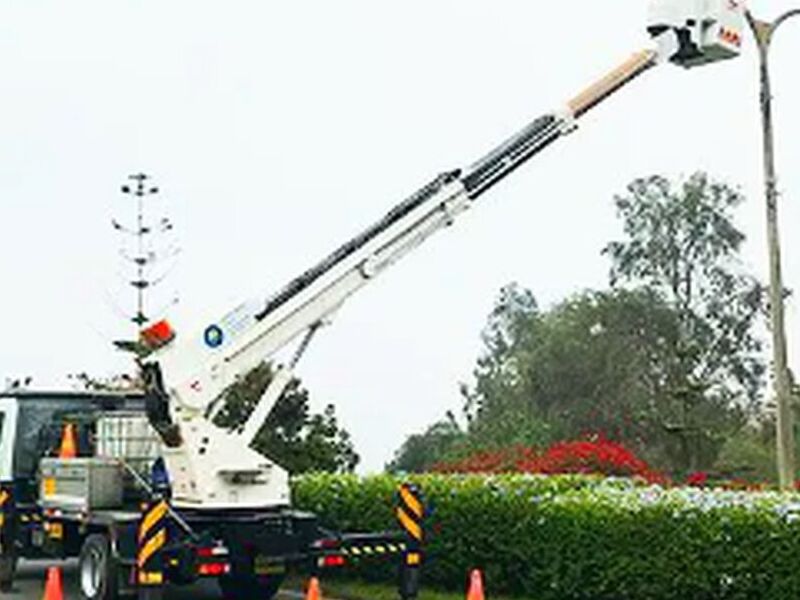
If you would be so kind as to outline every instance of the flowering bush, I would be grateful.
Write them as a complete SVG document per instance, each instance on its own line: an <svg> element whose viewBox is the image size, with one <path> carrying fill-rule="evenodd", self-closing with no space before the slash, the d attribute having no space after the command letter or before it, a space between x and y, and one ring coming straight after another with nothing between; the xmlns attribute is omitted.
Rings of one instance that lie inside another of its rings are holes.
<svg viewBox="0 0 800 600"><path fill-rule="evenodd" d="M800 571L792 566L800 551L800 495L775 492L751 492L690 487L670 488L647 484L644 480L590 475L428 475L411 477L422 489L432 510L426 521L426 549L425 584L461 590L468 569L482 567L490 593L509 593L540 600L599 599L779 599L800 597ZM354 476L310 475L292 481L296 507L319 514L324 526L347 531L376 531L396 528L393 510L398 479L385 475L360 479ZM395 569L371 571L373 577L395 578Z"/></svg>
<svg viewBox="0 0 800 600"><path fill-rule="evenodd" d="M708 473L704 472L693 472L687 476L686 480L686 484L690 486L697 487L704 487L707 483L709 478Z"/></svg>
<svg viewBox="0 0 800 600"><path fill-rule="evenodd" d="M517 447L488 452L480 452L459 461L434 465L432 471L442 473L503 473L512 472L550 474L581 473L588 474L595 473L613 476L638 476L652 482L663 482L665 478L632 452L620 444L599 437L594 439L558 442L541 452L533 448Z"/></svg>
<svg viewBox="0 0 800 600"><path fill-rule="evenodd" d="M545 452L526 463L521 463L521 471L527 472L553 474L562 473L601 473L607 475L621 476L650 475L652 471L646 462L638 458L630 451L621 445L604 439L593 441L588 440L582 441L560 442L549 447Z"/></svg>

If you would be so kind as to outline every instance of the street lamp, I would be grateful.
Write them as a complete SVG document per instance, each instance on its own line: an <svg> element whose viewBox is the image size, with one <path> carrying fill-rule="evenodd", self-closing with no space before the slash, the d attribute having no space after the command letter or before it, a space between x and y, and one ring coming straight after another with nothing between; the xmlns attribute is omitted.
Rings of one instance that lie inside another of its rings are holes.
<svg viewBox="0 0 800 600"><path fill-rule="evenodd" d="M149 260L145 254L145 237L152 233L151 227L145 225L144 218L144 196L153 195L159 192L157 187L147 187L146 182L151 178L143 173L129 175L129 179L135 181L135 186L124 185L120 187L123 193L135 196L137 200L137 222L134 234L137 239L137 255L132 259L137 268L137 279L129 283L137 290L137 312L131 319L138 327L140 333L149 319L144 312L144 299L145 291L152 282L146 278L144 272Z"/></svg>
<svg viewBox="0 0 800 600"><path fill-rule="evenodd" d="M791 380L787 364L787 346L785 328L783 293L777 213L777 187L774 156L774 143L771 99L772 101L768 57L772 39L779 26L793 16L800 16L800 8L786 12L771 22L757 20L748 9L746 16L759 50L760 78L760 100L762 117L768 252L770 273L769 292L774 371L774 390L777 406L777 433L776 438L777 466L780 486L784 489L792 487L794 479L794 437L791 400Z"/></svg>

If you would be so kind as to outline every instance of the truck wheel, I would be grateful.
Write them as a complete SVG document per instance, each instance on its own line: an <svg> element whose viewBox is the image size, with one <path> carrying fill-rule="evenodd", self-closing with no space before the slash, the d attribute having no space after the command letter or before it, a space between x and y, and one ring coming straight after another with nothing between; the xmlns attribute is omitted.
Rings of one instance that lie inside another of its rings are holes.
<svg viewBox="0 0 800 600"><path fill-rule="evenodd" d="M16 554L7 554L0 556L0 591L5 592L11 591L12 587L18 559Z"/></svg>
<svg viewBox="0 0 800 600"><path fill-rule="evenodd" d="M268 577L260 577L253 575L224 575L219 577L218 582L223 596L225 600L270 600L277 594L284 578L283 575L272 575Z"/></svg>
<svg viewBox="0 0 800 600"><path fill-rule="evenodd" d="M106 535L94 534L87 537L82 547L79 559L79 581L82 597L87 600L117 600L119 583L119 565L112 551L110 541Z"/></svg>

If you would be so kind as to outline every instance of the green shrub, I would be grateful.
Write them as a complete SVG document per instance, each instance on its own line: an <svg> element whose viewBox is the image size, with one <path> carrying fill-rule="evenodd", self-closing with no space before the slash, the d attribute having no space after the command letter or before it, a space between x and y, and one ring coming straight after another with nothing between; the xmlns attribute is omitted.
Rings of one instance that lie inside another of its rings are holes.
<svg viewBox="0 0 800 600"><path fill-rule="evenodd" d="M687 488L665 489L630 480L578 475L554 476L509 475L505 476L466 476L424 475L409 478L422 488L432 512L426 521L427 550L425 583L462 590L466 573L473 567L483 568L489 590L540 599L744 599L800 597L800 572L792 563L800 553L800 496L773 492L755 493ZM293 480L295 505L318 514L326 526L345 531L370 531L396 529L393 515L394 495L400 479L384 475L360 479L354 476L312 475ZM372 570L371 577L393 577L391 570Z"/></svg>
<svg viewBox="0 0 800 600"><path fill-rule="evenodd" d="M713 470L722 476L749 481L775 483L775 463L774 440L764 436L761 432L745 428L731 437L723 444Z"/></svg>

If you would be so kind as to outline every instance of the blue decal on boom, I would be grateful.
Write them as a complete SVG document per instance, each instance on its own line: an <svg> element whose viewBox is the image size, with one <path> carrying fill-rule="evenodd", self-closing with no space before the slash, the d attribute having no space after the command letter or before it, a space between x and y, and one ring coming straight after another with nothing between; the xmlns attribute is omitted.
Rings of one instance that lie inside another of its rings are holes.
<svg viewBox="0 0 800 600"><path fill-rule="evenodd" d="M204 340L207 346L211 348L217 348L223 344L224 336L222 329L217 325L212 325L207 327L204 333Z"/></svg>

